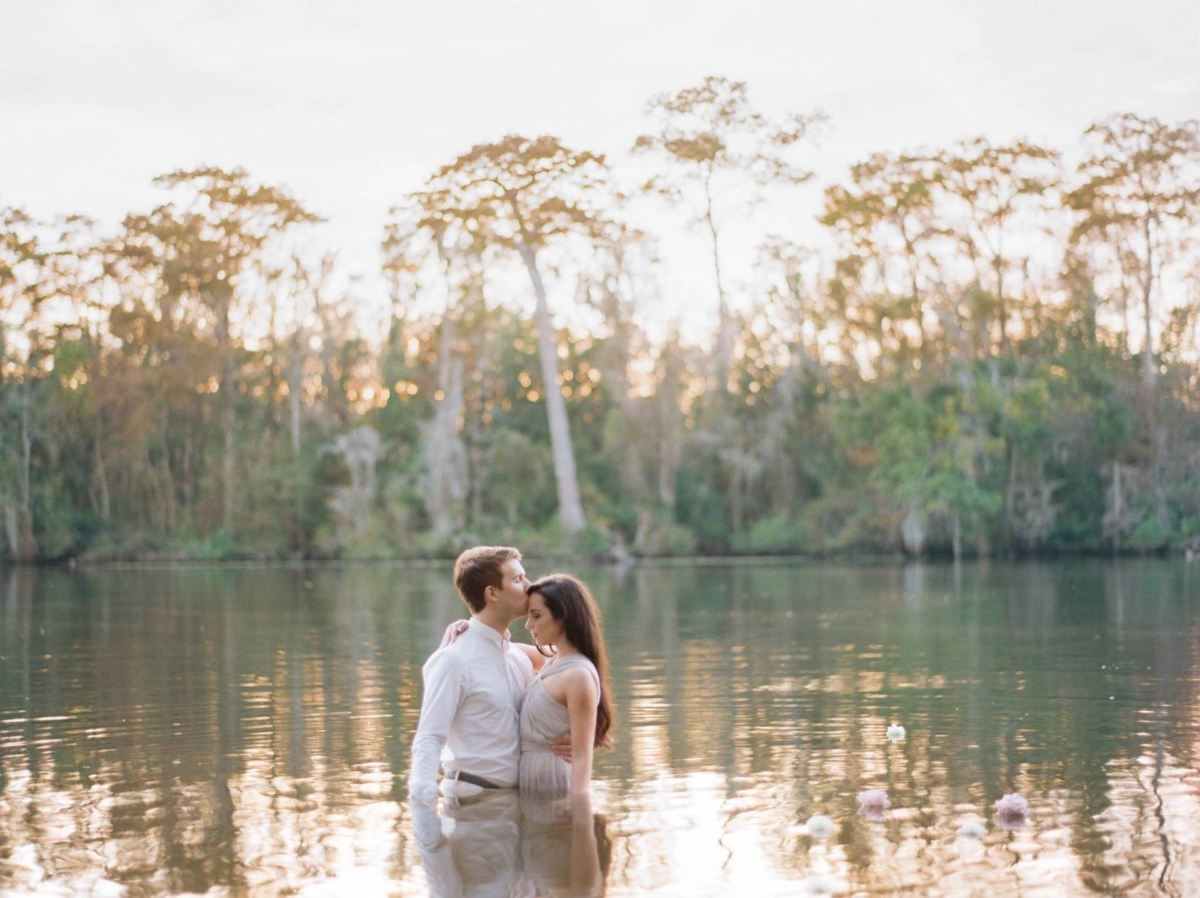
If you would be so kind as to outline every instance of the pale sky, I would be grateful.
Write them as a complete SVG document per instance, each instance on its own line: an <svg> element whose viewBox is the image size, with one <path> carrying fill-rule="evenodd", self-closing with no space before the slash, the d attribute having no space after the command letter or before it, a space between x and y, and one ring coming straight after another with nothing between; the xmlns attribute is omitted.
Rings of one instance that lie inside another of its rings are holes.
<svg viewBox="0 0 1200 898"><path fill-rule="evenodd" d="M585 4L563 0L504 0L459 2L268 0L196 2L120 0L4 0L0 84L0 205L19 205L38 217L80 211L110 225L165 198L150 182L156 174L201 163L244 167L263 182L282 184L329 221L320 242L339 251L346 267L373 279L386 210L434 169L472 146L513 132L554 134L571 146L603 152L620 168L635 137L647 128L646 99L719 75L748 82L752 98L765 113L824 110L831 122L820 146L799 155L822 185L843 178L849 165L875 151L946 145L962 137L1027 138L1072 151L1087 124L1121 110L1175 120L1200 117L1200 3L1195 0L822 0L727 0L615 0ZM708 292L701 234L676 215L652 224L664 238L666 293ZM802 202L788 202L785 226L810 234L820 192L814 186Z"/></svg>

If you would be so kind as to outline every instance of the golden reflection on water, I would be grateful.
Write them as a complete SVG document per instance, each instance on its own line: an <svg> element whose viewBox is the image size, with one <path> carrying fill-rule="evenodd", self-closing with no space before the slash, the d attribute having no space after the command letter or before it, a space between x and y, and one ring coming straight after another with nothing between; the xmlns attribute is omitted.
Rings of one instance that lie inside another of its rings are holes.
<svg viewBox="0 0 1200 898"><path fill-rule="evenodd" d="M1185 566L1162 564L1019 566L996 569L756 567L588 572L608 620L619 725L616 748L599 756L593 807L577 814L512 794L484 808L450 808L430 825L405 800L408 752L419 709L421 663L459 609L445 571L331 570L16 572L0 578L0 886L5 894L225 894L788 895L827 891L957 895L1196 894L1200 886L1200 592ZM1029 798L1031 815L1006 830L993 807L1007 791ZM885 788L892 806L881 814L858 814L857 792ZM817 813L835 821L832 836L818 839L806 824ZM883 734L896 721L907 725L907 739L892 744ZM981 840L958 834L973 821L987 827Z"/></svg>

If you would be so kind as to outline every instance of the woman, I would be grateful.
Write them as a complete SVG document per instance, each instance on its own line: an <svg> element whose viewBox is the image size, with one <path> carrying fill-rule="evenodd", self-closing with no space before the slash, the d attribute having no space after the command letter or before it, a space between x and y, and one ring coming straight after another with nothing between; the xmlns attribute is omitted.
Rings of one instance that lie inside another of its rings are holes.
<svg viewBox="0 0 1200 898"><path fill-rule="evenodd" d="M553 574L534 581L527 589L530 600L526 625L540 654L549 657L527 689L520 713L521 752L519 782L522 791L569 793L573 796L588 795L595 746L609 746L613 715L607 683L607 656L598 608L586 585L567 574ZM569 732L573 757L570 764L554 754L550 745Z"/></svg>

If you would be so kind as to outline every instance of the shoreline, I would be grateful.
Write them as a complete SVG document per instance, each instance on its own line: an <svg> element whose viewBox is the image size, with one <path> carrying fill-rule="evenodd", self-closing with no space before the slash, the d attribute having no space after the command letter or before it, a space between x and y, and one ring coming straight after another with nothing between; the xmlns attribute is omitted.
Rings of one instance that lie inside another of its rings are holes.
<svg viewBox="0 0 1200 898"><path fill-rule="evenodd" d="M846 550L835 552L802 552L739 554L655 555L614 557L608 553L600 554L583 552L523 553L524 558L541 562L563 560L603 567L638 567L653 568L751 566L793 566L818 563L851 563L863 566L905 564L954 565L955 559L949 554L910 555L900 552ZM191 568L255 569L267 568L299 570L373 568L430 569L453 565L455 555L432 557L318 558L206 558L190 556L170 557L96 558L76 557L28 562L15 562L0 558L0 570L47 569L81 570ZM1183 550L1122 551L1076 550L1038 553L994 553L986 555L964 555L957 563L1021 562L1074 560L1179 559L1190 563L1200 561L1200 556Z"/></svg>

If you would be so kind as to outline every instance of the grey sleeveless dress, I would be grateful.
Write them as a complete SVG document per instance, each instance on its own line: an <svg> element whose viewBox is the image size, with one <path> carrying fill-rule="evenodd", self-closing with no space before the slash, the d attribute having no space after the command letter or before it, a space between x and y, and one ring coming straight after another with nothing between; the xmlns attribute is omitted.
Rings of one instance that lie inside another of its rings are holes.
<svg viewBox="0 0 1200 898"><path fill-rule="evenodd" d="M519 788L524 791L565 793L570 789L571 765L552 753L551 745L570 730L570 719L567 707L557 701L547 692L544 681L574 666L585 666L599 687L599 676L592 662L583 655L571 655L548 662L536 676L525 693L520 712L521 751L519 773Z"/></svg>

